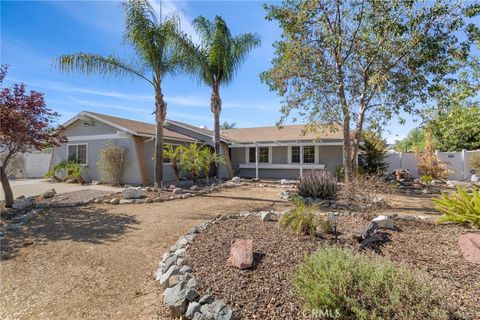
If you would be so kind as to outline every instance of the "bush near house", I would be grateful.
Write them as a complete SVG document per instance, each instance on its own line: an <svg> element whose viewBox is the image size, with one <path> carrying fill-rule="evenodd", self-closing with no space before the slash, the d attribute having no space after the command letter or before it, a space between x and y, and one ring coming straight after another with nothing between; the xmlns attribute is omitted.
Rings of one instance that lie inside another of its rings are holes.
<svg viewBox="0 0 480 320"><path fill-rule="evenodd" d="M99 160L97 164L101 177L102 181L115 185L119 185L121 181L125 159L126 152L126 148L118 145L113 145L111 141L107 141L104 146L100 152L100 156Z"/></svg>
<svg viewBox="0 0 480 320"><path fill-rule="evenodd" d="M480 229L480 193L479 189L474 189L472 194L467 193L462 187L458 187L457 192L450 195L443 192L440 199L432 199L436 205L436 209L444 214L443 216L438 219L439 223L447 222L462 223L470 223Z"/></svg>
<svg viewBox="0 0 480 320"><path fill-rule="evenodd" d="M53 178L58 181L67 180L72 179L79 183L84 184L85 182L81 175L84 169L81 165L76 163L73 161L63 161L58 163L48 172L43 176L46 178ZM63 171L65 172L65 179L61 179L56 175Z"/></svg>
<svg viewBox="0 0 480 320"><path fill-rule="evenodd" d="M339 189L336 179L332 177L328 171L321 170L319 171L313 171L305 173L300 177L299 182L297 186L297 192L299 196L306 197L310 197L324 199L334 199Z"/></svg>
<svg viewBox="0 0 480 320"><path fill-rule="evenodd" d="M305 258L304 262L297 269L293 279L294 290L304 303L305 309L311 312L326 312L340 319L397 319L401 320L420 319L448 319L448 311L443 302L425 279L393 264L384 258L378 257L369 257L348 250L335 247L330 247L321 250Z"/></svg>

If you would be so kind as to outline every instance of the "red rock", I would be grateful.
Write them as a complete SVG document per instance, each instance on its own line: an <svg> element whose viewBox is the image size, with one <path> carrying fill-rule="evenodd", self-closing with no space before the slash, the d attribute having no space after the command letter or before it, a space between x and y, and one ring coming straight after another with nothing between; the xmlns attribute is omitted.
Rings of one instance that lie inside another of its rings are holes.
<svg viewBox="0 0 480 320"><path fill-rule="evenodd" d="M459 239L459 245L462 252L463 256L467 261L478 264L480 265L480 234L469 233L467 234L462 234Z"/></svg>
<svg viewBox="0 0 480 320"><path fill-rule="evenodd" d="M227 261L227 265L236 267L240 269L245 269L251 267L253 263L253 240L236 239L231 246L230 255Z"/></svg>

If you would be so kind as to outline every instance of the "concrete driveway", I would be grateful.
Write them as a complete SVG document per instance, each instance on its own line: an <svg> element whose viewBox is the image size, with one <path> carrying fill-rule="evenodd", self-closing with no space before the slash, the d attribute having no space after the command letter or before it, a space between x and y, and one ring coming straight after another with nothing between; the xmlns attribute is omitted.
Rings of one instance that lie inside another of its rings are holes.
<svg viewBox="0 0 480 320"><path fill-rule="evenodd" d="M116 192L122 190L123 188L114 187L105 185L83 185L77 184L57 183L53 183L49 182L44 179L25 179L23 180L10 180L10 184L12 188L15 198L22 195L29 196L34 196L39 195L51 188L55 188L55 189L58 194L63 193L82 190L89 189L89 190L112 191ZM0 196L0 200L4 200L3 188L1 188Z"/></svg>

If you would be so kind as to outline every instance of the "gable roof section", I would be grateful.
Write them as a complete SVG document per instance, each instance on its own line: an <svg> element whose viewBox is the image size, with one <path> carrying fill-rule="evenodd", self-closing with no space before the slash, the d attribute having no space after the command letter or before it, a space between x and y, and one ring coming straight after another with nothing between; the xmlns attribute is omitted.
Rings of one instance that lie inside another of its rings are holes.
<svg viewBox="0 0 480 320"><path fill-rule="evenodd" d="M317 132L308 132L303 135L302 130L306 127L303 125L286 125L280 128L276 126L264 127L242 128L222 130L223 136L229 140L239 143L265 142L280 141L301 141L324 140L343 140L343 131L339 125L333 133L329 128L325 127L325 130L320 130Z"/></svg>
<svg viewBox="0 0 480 320"><path fill-rule="evenodd" d="M93 112L87 111L82 111L78 115L66 122L63 126L65 127L84 116L90 117L97 120L105 123L120 130L125 131L133 135L151 137L155 137L155 125L149 123L117 117ZM190 141L194 142L196 140L190 137L168 129L164 127L164 138L175 140Z"/></svg>

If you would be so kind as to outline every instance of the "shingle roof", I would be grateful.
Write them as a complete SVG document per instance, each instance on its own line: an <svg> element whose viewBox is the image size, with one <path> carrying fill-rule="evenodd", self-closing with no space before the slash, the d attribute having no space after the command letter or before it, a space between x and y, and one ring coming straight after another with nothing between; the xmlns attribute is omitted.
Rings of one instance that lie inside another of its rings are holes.
<svg viewBox="0 0 480 320"><path fill-rule="evenodd" d="M303 134L302 130L306 129L304 125L286 125L280 128L276 126L264 127L242 128L222 130L222 136L237 143L261 142L282 141L295 141L318 140L343 140L343 132L339 126L335 128L336 130L332 132L329 128L325 127L325 130L317 130L317 132L308 132Z"/></svg>
<svg viewBox="0 0 480 320"><path fill-rule="evenodd" d="M155 136L155 125L149 123L133 120L112 116L88 111L83 112L87 115L89 114L101 119L105 121L127 129L139 135L148 135ZM164 138L192 141L197 141L190 137L170 130L164 127Z"/></svg>

